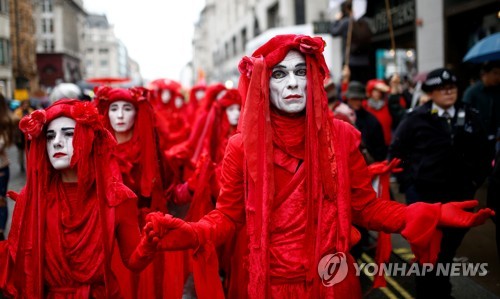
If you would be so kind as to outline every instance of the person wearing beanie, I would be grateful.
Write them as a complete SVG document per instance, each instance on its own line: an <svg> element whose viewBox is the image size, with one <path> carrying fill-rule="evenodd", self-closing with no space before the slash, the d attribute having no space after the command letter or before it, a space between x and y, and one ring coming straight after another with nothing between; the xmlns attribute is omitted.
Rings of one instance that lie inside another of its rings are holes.
<svg viewBox="0 0 500 299"><path fill-rule="evenodd" d="M9 196L16 201L10 234L7 241L0 242L0 288L8 297L19 298L122 298L121 289L110 266L113 248L117 246L126 267L134 271L141 271L154 259L158 239L153 234L140 236L137 218L136 195L122 183L116 160L109 153L115 145L113 137L101 124L97 110L91 103L68 99L64 99L56 102L45 110L37 110L22 119L19 125L29 141L27 151L27 182L19 195L11 191Z"/></svg>
<svg viewBox="0 0 500 299"><path fill-rule="evenodd" d="M239 65L240 76L239 87L242 98L242 116L239 122L239 131L229 141L222 164L221 189L215 209L197 222L189 222L167 215L162 218L152 217L148 223L146 232L156 232L160 239L158 250L194 249L195 264L193 268L198 298L223 298L214 247L226 242L233 233L246 224L247 248L245 268L248 281L242 298L361 298L362 294L354 266L355 261L349 253L350 247L359 240L359 234L351 225L356 224L369 229L400 233L407 238L420 262L435 262L441 226L457 226L466 227L482 223L493 214L488 208L477 213L467 212L455 204L434 205L421 203L409 206L395 202L377 200L365 162L359 150L360 134L351 124L331 118L323 83L328 71L323 54L325 43L321 38L290 34L275 36L255 51L251 57L244 57ZM342 256L347 267L345 278L328 287L324 285L326 277L318 275L318 266L323 257L330 254ZM467 206L478 203L470 202Z"/></svg>
<svg viewBox="0 0 500 299"><path fill-rule="evenodd" d="M366 89L367 100L363 102L363 108L377 118L382 128L383 132L385 145L389 146L391 141L392 135L392 119L387 102L386 96L390 89L383 80L376 79L372 79L367 82Z"/></svg>
<svg viewBox="0 0 500 299"><path fill-rule="evenodd" d="M452 201L458 201L465 205L468 199L473 198L477 190L481 185L489 171L490 165L486 134L482 128L476 112L460 107L457 103L457 79L450 69L440 68L430 72L422 87L425 92L429 94L431 100L409 113L396 130L393 141L390 147L390 157L402 159L401 167L405 170L397 176L401 191L405 192L407 203L421 202L446 204ZM416 277L417 298L451 298L451 285L448 276L438 276L433 272L428 275ZM443 237L437 262L444 263L451 263L460 244L467 231L467 228L443 228Z"/></svg>
<svg viewBox="0 0 500 299"><path fill-rule="evenodd" d="M95 96L94 103L97 108L105 126L111 133L117 141L116 146L111 150L111 154L118 162L119 168L125 185L131 189L138 197L137 206L139 210L138 220L140 229L145 223L144 216L153 211L167 212L167 200L165 194L167 187L167 177L161 167L159 154L160 150L155 125L155 115L148 99L149 90L139 87L126 89L122 88L112 88L108 86L100 86L95 88ZM162 293L163 283L160 278L155 280L155 276L163 276L164 270L162 257L158 254L157 260L144 270L140 275L127 270L118 259L113 259L112 267L120 270L117 277L125 293L134 298L145 296L152 298L159 298ZM114 251L116 257L119 251Z"/></svg>
<svg viewBox="0 0 500 299"><path fill-rule="evenodd" d="M347 91L344 93L347 100L347 104L356 112L356 119L355 126L361 133L362 142L368 154L367 156L371 157L375 161L382 161L386 159L387 155L387 147L384 138L384 132L380 123L377 118L363 107L363 102L366 98L366 94L364 85L357 81L351 81L348 85Z"/></svg>

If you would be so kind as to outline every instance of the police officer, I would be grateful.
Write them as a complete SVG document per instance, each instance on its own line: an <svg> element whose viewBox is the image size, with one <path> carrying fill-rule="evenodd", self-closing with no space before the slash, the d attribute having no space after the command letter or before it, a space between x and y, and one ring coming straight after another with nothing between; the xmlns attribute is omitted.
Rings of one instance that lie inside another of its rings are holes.
<svg viewBox="0 0 500 299"><path fill-rule="evenodd" d="M475 193L489 173L489 157L486 134L482 128L476 111L464 109L457 104L457 79L449 69L442 68L430 71L422 88L430 96L431 100L409 113L396 130L390 149L390 157L402 158L404 171L398 178L401 191L406 193L406 199L409 204L418 201L433 203L465 200L474 198ZM417 298L451 298L451 285L448 277L428 273L425 277L416 277ZM467 230L454 228L443 228L443 236L440 253L438 257L438 263L451 263L455 254Z"/></svg>

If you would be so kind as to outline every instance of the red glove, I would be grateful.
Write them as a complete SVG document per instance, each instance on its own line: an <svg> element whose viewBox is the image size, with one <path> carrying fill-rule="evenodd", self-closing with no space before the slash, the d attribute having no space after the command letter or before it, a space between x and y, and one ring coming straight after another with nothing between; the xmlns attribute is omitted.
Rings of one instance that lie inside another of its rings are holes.
<svg viewBox="0 0 500 299"><path fill-rule="evenodd" d="M164 215L164 217L157 217L156 213L151 213L146 218L147 223L145 229L146 230L154 232L153 236L157 235L160 240L157 247L160 250L165 250L170 251L190 249L195 249L199 244L197 235L191 224L181 219L172 216L168 214Z"/></svg>
<svg viewBox="0 0 500 299"><path fill-rule="evenodd" d="M401 168L397 168L397 167L401 162L401 160L397 158L393 158L390 162L386 161L373 163L368 166L368 169L372 177L386 173L392 172L393 173L401 172L402 170Z"/></svg>
<svg viewBox="0 0 500 299"><path fill-rule="evenodd" d="M158 245L159 239L156 237L144 234L141 238L140 242L136 249L137 254L141 257L151 257L156 253Z"/></svg>
<svg viewBox="0 0 500 299"><path fill-rule="evenodd" d="M495 215L494 211L488 208L484 209L481 209L476 213L465 211L465 209L472 209L478 205L478 200L468 200L470 201L458 202L452 202L441 205L441 215L439 220L438 225L451 227L466 228L480 225L484 223L490 217Z"/></svg>

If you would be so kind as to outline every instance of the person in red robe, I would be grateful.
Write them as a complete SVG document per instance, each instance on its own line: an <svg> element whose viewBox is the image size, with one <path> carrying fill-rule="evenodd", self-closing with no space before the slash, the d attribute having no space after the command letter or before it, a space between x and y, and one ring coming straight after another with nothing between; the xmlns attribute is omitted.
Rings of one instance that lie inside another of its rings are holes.
<svg viewBox="0 0 500 299"><path fill-rule="evenodd" d="M206 85L204 84L197 84L190 89L189 96L189 102L188 102L186 111L188 116L188 120L191 126L192 125L193 125L196 120L199 106L200 101L201 102L205 95L206 89Z"/></svg>
<svg viewBox="0 0 500 299"><path fill-rule="evenodd" d="M156 115L156 125L158 129L160 140L160 144L163 151L167 150L176 145L184 141L189 137L191 124L189 122L182 87L178 82L167 79L162 80L155 80L152 84L153 89L149 96Z"/></svg>
<svg viewBox="0 0 500 299"><path fill-rule="evenodd" d="M108 154L116 144L111 135L101 124L97 110L91 103L66 99L56 102L45 110L37 110L22 119L19 126L29 140L28 153L27 182L19 195L11 191L10 195L16 202L8 241L0 242L0 289L10 298L121 298L121 291L110 265L113 248L117 246L124 264L133 271L141 271L153 260L157 241L144 234L141 238L137 217L136 196L122 182L116 161Z"/></svg>
<svg viewBox="0 0 500 299"><path fill-rule="evenodd" d="M165 192L167 179L161 166L159 154L160 150L155 127L155 115L152 107L148 100L148 90L140 87L127 89L102 86L96 88L94 102L103 120L104 126L110 131L117 141L117 145L112 149L111 154L118 162L124 182L138 197L137 207L139 211L138 219L139 227L144 226L144 218L150 211L167 211L167 202ZM118 252L114 251L112 266L120 270L118 277L126 298L163 298L163 279L164 273L172 274L172 271L165 271L163 255L158 255L152 264L139 274L126 270L118 258Z"/></svg>
<svg viewBox="0 0 500 299"><path fill-rule="evenodd" d="M465 212L462 206L455 203L443 204L418 203L408 206L396 202L377 200L365 162L359 150L360 133L347 123L330 118L323 83L328 71L323 55L324 42L321 38L301 35L280 35L273 38L255 51L251 57L244 57L239 65L241 76L239 86L243 99L242 118L239 123L240 131L229 140L222 166L221 189L215 209L197 222L186 222L170 215L148 218L148 227L161 238L158 248L162 250L194 249L194 276L198 298L219 298L223 296L217 274L217 259L213 248L223 243L244 224L246 224L248 252L246 266L248 282L245 296L250 298L361 298L360 286L349 250L359 239L359 234L352 224L387 233L401 233L409 242L419 262L435 262L440 240L440 226L459 226L466 227L480 224L493 214L488 208L475 213ZM328 254L342 255L348 267L345 278L328 287L323 284L326 277L318 275L318 263ZM478 202L470 202L470 207Z"/></svg>
<svg viewBox="0 0 500 299"><path fill-rule="evenodd" d="M212 107L216 101L224 96L226 89L224 85L219 83L215 83L207 88L204 98L202 99L198 108L196 121L187 140L163 152L167 162L167 167L173 170L175 178L177 179L178 183L184 183L192 176L195 170L197 161L203 149L203 143L200 144L200 140L206 141L208 131L208 117Z"/></svg>
<svg viewBox="0 0 500 299"><path fill-rule="evenodd" d="M220 187L219 183L221 162L229 139L235 133L240 115L241 97L237 89L229 89L224 92L220 98L213 103L206 119L206 129L202 139L198 140L196 147L197 157L192 157L197 166L195 171L189 179L184 183L180 183L174 187L173 201L178 205L186 207L185 215L175 215L189 221L197 221L214 209ZM187 281L184 289L184 293L195 293L192 284L192 280L190 276L191 271L191 252L186 252L184 259L186 260L184 271ZM226 262L225 264L227 269L233 246L219 250L225 250Z"/></svg>

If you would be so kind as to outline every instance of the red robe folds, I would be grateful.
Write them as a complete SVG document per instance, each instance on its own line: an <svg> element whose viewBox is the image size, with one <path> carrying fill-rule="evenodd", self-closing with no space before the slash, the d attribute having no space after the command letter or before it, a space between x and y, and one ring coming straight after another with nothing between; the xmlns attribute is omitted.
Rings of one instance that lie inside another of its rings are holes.
<svg viewBox="0 0 500 299"><path fill-rule="evenodd" d="M253 276L262 277L259 283L269 286L265 294L259 294L257 289L247 288L248 298L286 298L287 294L303 294L302 298L362 298L358 279L351 263L347 278L339 284L329 288L322 286L317 270L317 260L326 254L337 252L335 244L338 237L338 231L331 229L337 220L337 210L334 204L338 197L334 194L325 196L314 204L319 208L313 216L318 223L316 236L306 235L305 169L296 155L300 150L276 148L274 154L275 192L270 214L268 245L255 243L252 239L259 227L254 227L250 221L256 216L254 207L244 204L244 164L245 158L242 135L238 134L230 140L223 164L221 179L222 188L217 203L216 209L203 218L197 232L201 240L205 241L208 247L221 245L235 230L246 223L249 236L249 247L251 251L266 252L268 262L257 266L251 264L247 269L249 277ZM388 233L401 233L412 242L417 239L420 248L427 248L436 242L434 231L440 211L438 206L428 206L424 210L390 201L376 200L369 173L363 158L357 147L359 143L359 133L351 126L341 121L334 121L335 129L334 134L349 146L343 150L339 149L338 159L345 155L346 166L350 165L346 173L350 188L351 222L374 230L381 230ZM351 226L350 246L359 241L359 233ZM210 264L204 254L210 249L199 249L197 259ZM308 246L315 237L317 241L318 253L311 252ZM348 263L354 262L347 252L343 252L348 256ZM266 272L270 273L266 277L261 275ZM299 142L297 149L301 146Z"/></svg>

